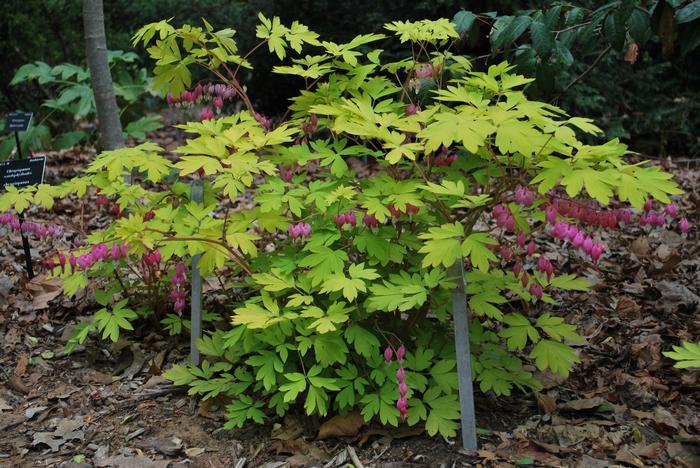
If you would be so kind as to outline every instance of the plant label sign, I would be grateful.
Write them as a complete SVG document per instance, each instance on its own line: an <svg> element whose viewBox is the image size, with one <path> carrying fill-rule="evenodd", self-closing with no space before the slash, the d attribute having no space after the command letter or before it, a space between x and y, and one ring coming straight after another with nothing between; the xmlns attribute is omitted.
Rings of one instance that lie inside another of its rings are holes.
<svg viewBox="0 0 700 468"><path fill-rule="evenodd" d="M8 114L6 118L5 125L5 132L22 132L27 131L30 125L33 116L33 112L23 112L17 111Z"/></svg>
<svg viewBox="0 0 700 468"><path fill-rule="evenodd" d="M28 159L8 161L0 161L0 189L4 189L7 186L22 187L24 186L43 183L46 160L46 156L37 156Z"/></svg>

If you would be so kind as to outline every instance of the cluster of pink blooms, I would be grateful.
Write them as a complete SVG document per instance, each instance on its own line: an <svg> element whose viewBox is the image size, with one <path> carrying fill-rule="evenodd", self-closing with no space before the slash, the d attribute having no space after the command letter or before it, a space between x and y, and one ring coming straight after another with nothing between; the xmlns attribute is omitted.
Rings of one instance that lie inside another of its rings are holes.
<svg viewBox="0 0 700 468"><path fill-rule="evenodd" d="M311 226L306 223L299 222L295 224L290 224L288 228L288 233L292 239L292 243L295 244L298 238L304 239L310 237L311 233Z"/></svg>
<svg viewBox="0 0 700 468"><path fill-rule="evenodd" d="M402 422L406 419L408 406L407 399L407 395L408 387L405 381L405 370L403 366L403 361L406 351L406 350L403 344L396 350L396 357L399 364L399 367L396 373L399 394L399 398L396 403L396 406L400 413L400 418ZM384 352L385 363L390 364L393 359L393 350L389 345Z"/></svg>
<svg viewBox="0 0 700 468"><path fill-rule="evenodd" d="M96 262L110 260L117 261L121 258L127 258L129 246L126 242L121 244L115 244L110 248L103 244L97 244L92 246L90 252L77 256L71 254L68 260L72 272L78 269L86 270L93 266ZM60 253L58 259L62 269L65 264L65 257ZM49 269L53 269L49 259L47 262Z"/></svg>
<svg viewBox="0 0 700 468"><path fill-rule="evenodd" d="M175 267L175 273L171 280L173 287L170 296L173 302L173 310L180 316L185 307L185 299L186 295L185 290L186 276L185 278L186 266L182 263L178 263Z"/></svg>
<svg viewBox="0 0 700 468"><path fill-rule="evenodd" d="M420 210L420 208L414 205L410 204L406 204L403 212L396 208L394 204L388 204L387 206L392 216L396 218L400 218L402 214L406 214L410 216L410 215L417 214Z"/></svg>
<svg viewBox="0 0 700 468"><path fill-rule="evenodd" d="M339 228L342 228L346 224L355 227L357 223L356 216L353 211L349 211L342 214L336 214L333 218Z"/></svg>
<svg viewBox="0 0 700 468"><path fill-rule="evenodd" d="M38 237L63 237L63 231L60 227L53 225L43 225L30 222L25 222L21 223L18 217L8 212L0 214L0 225L3 225L13 230L28 234L32 234Z"/></svg>
<svg viewBox="0 0 700 468"><path fill-rule="evenodd" d="M600 243L594 243L592 237L583 230L578 228L576 225L560 221L554 225L551 231L551 235L556 239L568 241L577 249L582 250L596 262L601 256L604 249L604 245Z"/></svg>
<svg viewBox="0 0 700 468"><path fill-rule="evenodd" d="M205 101L211 101L211 103L217 110L221 110L224 106L224 101L232 99L236 94L235 88L222 84L209 84L203 85L199 83L191 90L185 90L178 96L174 96L170 93L167 94L166 99L169 105L180 106L191 106L199 104Z"/></svg>

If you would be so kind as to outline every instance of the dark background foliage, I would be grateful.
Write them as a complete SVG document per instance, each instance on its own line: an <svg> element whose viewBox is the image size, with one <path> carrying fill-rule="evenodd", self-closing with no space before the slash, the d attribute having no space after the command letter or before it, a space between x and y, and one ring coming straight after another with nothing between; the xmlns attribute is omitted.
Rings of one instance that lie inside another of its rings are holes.
<svg viewBox="0 0 700 468"><path fill-rule="evenodd" d="M518 0L495 1L419 0L396 0L392 1L360 0L341 2L333 0L190 0L113 0L104 2L109 49L131 50L130 37L142 24L173 16L175 24L198 23L205 17L216 27L231 27L237 30L242 51L257 43L254 34L257 12L279 16L286 24L296 19L308 25L325 39L340 42L348 41L356 34L380 31L387 21L446 17L451 18L463 8L481 15L459 46L460 52L475 58L476 66L482 68L493 62L507 58L518 63L522 71L539 79L529 91L534 97L559 104L571 113L595 118L611 137L620 137L639 151L697 156L700 152L700 143L697 131L700 125L700 59L697 43L700 32L700 19L675 28L668 26L668 15L692 2L680 0L653 2L623 0L610 4L615 11L635 9L650 11L644 18L650 25L642 41L629 34L635 27L628 21L629 32L615 35L614 28L601 24L592 42L572 42L573 62L565 67L556 56L544 59L536 54L527 55L530 39L527 32L514 40L495 46L491 29L495 21L504 16L530 14L540 9L545 15L558 5L563 9L559 26L551 23L551 29L560 32L567 28L564 12L572 9L572 4ZM26 62L41 60L53 65L64 62L84 63L84 44L82 36L81 0L5 0L5 14L0 17L0 47L5 65L0 70L1 104L3 113L11 109L37 109L46 93L36 83L10 87L9 83L16 69ZM269 71L277 60L263 51L252 57L257 69L244 78L261 111L273 115L279 113L300 84L296 78L272 75ZM640 42L639 58L632 65L624 60L627 45L633 41ZM583 1L576 4L588 12L597 10L605 2ZM617 43L589 72L585 73L608 43ZM386 53L397 53L395 40L378 45L387 49ZM582 73L582 78L566 89Z"/></svg>

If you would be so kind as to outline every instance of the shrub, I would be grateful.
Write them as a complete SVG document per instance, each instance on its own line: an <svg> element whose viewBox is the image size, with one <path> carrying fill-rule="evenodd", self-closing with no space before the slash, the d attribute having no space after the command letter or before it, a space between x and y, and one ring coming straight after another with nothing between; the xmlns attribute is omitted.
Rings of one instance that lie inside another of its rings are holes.
<svg viewBox="0 0 700 468"><path fill-rule="evenodd" d="M202 66L240 98L247 110L214 118L210 106L201 121L180 125L190 136L172 163L153 142L100 154L82 176L55 187L12 189L0 198L0 209L24 210L32 201L50 207L54 197L74 194L83 199L99 189L99 203L117 206L113 223L84 237L88 245L61 252L47 267L63 278L65 291L72 293L98 278L97 300L105 307L81 327L74 343L84 341L93 329L114 340L139 317L159 319L175 334L182 329L187 270L181 265L197 254L202 275L216 277L231 296L231 328L211 328L198 343L206 359L201 366L177 365L165 375L206 399L222 394L230 399L227 428L301 407L311 416L359 409L366 420L376 418L385 425L425 423L428 434L455 435L459 413L449 297L455 283L446 269L465 260L474 377L482 391L503 395L540 387L534 368L568 375L579 358L571 345L581 340L574 327L553 312L557 291L584 291L588 283L556 265L556 254L570 255L570 265L595 264L607 254L595 231L638 221L644 227L681 224L669 197L681 192L668 174L647 165L625 163L626 146L615 140L599 145L582 144L576 134L600 135L600 131L588 118L570 117L553 105L528 100L521 89L532 80L514 73L507 63L493 65L485 72L473 72L468 58L449 52L458 34L448 20L389 23L385 28L414 53L401 61L382 63L382 50L369 47L385 35L363 34L344 44L323 42L299 22L287 27L261 15L257 33L263 46L283 60L293 51L297 56L274 72L298 77L304 88L289 106L290 117L274 124L255 111L237 74L251 64L237 50L232 31L186 26L175 28L165 21L143 27L133 41L146 44L156 64L154 81L175 105L213 104L218 92L212 83L191 83L191 67ZM366 157L370 175L360 176L348 165L349 157ZM186 180L203 184L204 203L194 203ZM315 55L302 55L302 48L321 50ZM136 184L125 185L124 174L129 172ZM167 311L168 295L177 311Z"/></svg>

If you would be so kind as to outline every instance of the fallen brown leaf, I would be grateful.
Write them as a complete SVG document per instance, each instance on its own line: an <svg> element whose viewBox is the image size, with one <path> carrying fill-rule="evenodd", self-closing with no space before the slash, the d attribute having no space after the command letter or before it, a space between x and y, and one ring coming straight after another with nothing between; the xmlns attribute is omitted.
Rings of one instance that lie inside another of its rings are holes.
<svg viewBox="0 0 700 468"><path fill-rule="evenodd" d="M323 440L334 437L352 437L356 435L364 423L364 419L359 413L353 412L344 416L340 415L335 416L321 425L316 440Z"/></svg>
<svg viewBox="0 0 700 468"><path fill-rule="evenodd" d="M47 277L44 273L36 276L27 283L27 288L31 295L33 300L32 303L34 310L39 310L47 308L50 301L54 299L60 295L62 291L62 281L60 277Z"/></svg>

